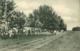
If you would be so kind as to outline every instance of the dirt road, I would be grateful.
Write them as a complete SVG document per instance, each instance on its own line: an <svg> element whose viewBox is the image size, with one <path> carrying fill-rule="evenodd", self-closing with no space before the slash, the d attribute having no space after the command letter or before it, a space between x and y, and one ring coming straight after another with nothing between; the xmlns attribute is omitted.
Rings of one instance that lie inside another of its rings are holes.
<svg viewBox="0 0 80 51"><path fill-rule="evenodd" d="M42 47L48 44L53 41L54 41L59 38L63 36L64 35L66 34L64 32L63 34L59 34L48 37L47 37L40 39L29 42L26 44L24 41L24 43L20 45L16 45L9 47L5 47L7 48L0 49L0 51L34 51L34 50Z"/></svg>

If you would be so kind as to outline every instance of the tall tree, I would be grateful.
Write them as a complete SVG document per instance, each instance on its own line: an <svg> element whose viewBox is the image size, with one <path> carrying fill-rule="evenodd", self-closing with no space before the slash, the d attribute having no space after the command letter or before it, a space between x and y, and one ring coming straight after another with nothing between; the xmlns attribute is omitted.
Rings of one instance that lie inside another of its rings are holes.
<svg viewBox="0 0 80 51"><path fill-rule="evenodd" d="M9 16L8 15L10 15L11 13L14 9L12 9L14 7L13 5L14 5L14 2L13 1L9 1L9 0L0 0L0 10L1 12L0 12L0 19L2 23L1 23L2 26L1 26L2 29L1 31L3 31L1 34L7 34L8 31L8 27L9 27L8 24L9 23L9 18L8 18ZM4 25L6 25L4 26ZM4 31L3 30L4 30Z"/></svg>
<svg viewBox="0 0 80 51"><path fill-rule="evenodd" d="M22 29L24 27L25 21L24 17L26 17L26 16L23 12L17 11L15 11L16 6L15 5L14 1L12 0L0 0L1 1L0 4L0 19L3 21L0 21L5 23L1 23L7 25L5 29L8 28L7 33L8 31L9 30L15 27L15 28Z"/></svg>
<svg viewBox="0 0 80 51"><path fill-rule="evenodd" d="M60 23L64 23L65 22L61 22L62 18L56 14L56 13L53 9L52 7L45 5L42 6L40 6L39 9L35 9L31 15L31 16L29 14L29 18L32 16L32 17L34 20L33 19L34 23L32 21L32 26L34 24L35 25L35 23L37 20L43 24L44 25L40 28L43 28L53 30L59 29L65 25ZM33 26L35 27L37 26ZM30 25L31 25L31 24L30 23Z"/></svg>
<svg viewBox="0 0 80 51"><path fill-rule="evenodd" d="M9 25L10 28L17 27L15 28L22 29L23 28L25 23L25 19L26 15L22 12L18 11L14 11L11 16L10 18Z"/></svg>
<svg viewBox="0 0 80 51"><path fill-rule="evenodd" d="M8 1L10 0L7 1L5 0L6 5L4 7L6 7L6 11L5 15L6 13L6 18L5 18L8 23L9 28L14 28L12 27L19 26L17 27L22 28L25 22L24 16L25 18L26 16L23 12L17 11L15 11L16 6L15 5L14 1L12 0ZM4 10L3 12L5 12ZM3 4L4 4L4 3L3 2ZM5 8L3 8L3 9L4 9ZM12 25L12 26L11 27L11 25Z"/></svg>

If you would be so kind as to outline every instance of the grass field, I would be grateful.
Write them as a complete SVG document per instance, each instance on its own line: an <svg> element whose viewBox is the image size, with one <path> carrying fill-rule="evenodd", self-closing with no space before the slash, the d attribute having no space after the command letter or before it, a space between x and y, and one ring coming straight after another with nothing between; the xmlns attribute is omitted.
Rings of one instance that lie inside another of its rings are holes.
<svg viewBox="0 0 80 51"><path fill-rule="evenodd" d="M46 45L40 48L33 50L36 51L80 51L80 32L66 32L66 35L59 38L54 41L53 41Z"/></svg>
<svg viewBox="0 0 80 51"><path fill-rule="evenodd" d="M33 35L31 36L20 36L16 38L11 39L13 38L7 39L1 39L0 37L0 49L13 46L16 45L14 46L19 45L23 44L21 45L26 44L33 41L37 41L39 39L44 39L44 38L52 36L53 35Z"/></svg>
<svg viewBox="0 0 80 51"><path fill-rule="evenodd" d="M27 36L23 36L12 39L3 39L5 40L1 39L0 40L0 51L80 51L80 32L78 31L74 32L70 31L68 31L61 34L53 35L39 35Z"/></svg>

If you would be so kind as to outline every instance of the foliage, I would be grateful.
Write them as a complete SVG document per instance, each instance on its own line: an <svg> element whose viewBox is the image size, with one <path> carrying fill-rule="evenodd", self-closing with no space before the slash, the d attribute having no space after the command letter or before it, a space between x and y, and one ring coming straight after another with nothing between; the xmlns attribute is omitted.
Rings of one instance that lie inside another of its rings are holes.
<svg viewBox="0 0 80 51"><path fill-rule="evenodd" d="M52 7L45 5L41 6L40 5L39 9L35 9L32 14L30 12L28 20L29 19L30 19L29 22L30 20L30 25L29 26L34 27L38 27L40 26L36 26L36 21L41 23L41 27L40 25L41 28L53 30L66 28L65 24L64 23L62 18L61 20L61 17L56 14ZM38 25L38 24L37 23L37 25Z"/></svg>
<svg viewBox="0 0 80 51"><path fill-rule="evenodd" d="M25 18L26 16L22 11L22 13L19 11L14 11L12 14L11 18L10 16L9 27L11 28L15 27L19 29L24 27L25 22Z"/></svg>
<svg viewBox="0 0 80 51"><path fill-rule="evenodd" d="M73 26L72 31L80 31L80 27L74 27Z"/></svg>
<svg viewBox="0 0 80 51"><path fill-rule="evenodd" d="M9 1L4 0L0 0L0 7L1 13L0 14L2 17L3 19L5 14L8 16L6 16L7 18L10 17L10 16L12 12L12 10L13 12L16 7L15 4L13 0L11 1L7 0Z"/></svg>
<svg viewBox="0 0 80 51"><path fill-rule="evenodd" d="M10 34L8 33L9 30L13 29L13 28L17 28L17 29L23 29L25 23L25 17L27 16L23 12L17 11L15 9L16 7L15 4L13 0L10 0L10 1L9 0L0 0L0 25L2 29L4 28L6 30L2 34L4 33L5 35L7 31L7 33ZM1 25L8 25L6 27L4 26L5 27L1 26ZM3 28L2 27L3 27ZM7 28L7 29L6 29ZM4 33L5 32L5 33Z"/></svg>

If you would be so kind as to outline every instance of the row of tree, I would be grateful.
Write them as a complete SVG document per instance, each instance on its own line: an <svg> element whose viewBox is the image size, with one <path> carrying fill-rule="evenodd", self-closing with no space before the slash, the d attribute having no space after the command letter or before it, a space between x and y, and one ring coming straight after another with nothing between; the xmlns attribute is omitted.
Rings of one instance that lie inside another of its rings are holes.
<svg viewBox="0 0 80 51"><path fill-rule="evenodd" d="M66 32L67 27L62 18L60 17L62 16L57 15L57 14L53 9L52 7L45 5L41 6L40 5L39 9L35 9L32 14L31 12L28 17L28 22L27 20L28 24L27 25L31 27L36 27L44 29L53 30L65 30Z"/></svg>
<svg viewBox="0 0 80 51"><path fill-rule="evenodd" d="M5 31L4 35L7 31L8 33L8 30L10 30L14 28L17 28L19 33L20 32L22 32L20 30L24 28L25 22L27 25L26 26L30 27L39 28L51 30L65 30L66 32L67 27L62 18L60 17L62 16L57 15L57 14L53 9L52 7L45 5L39 7L39 9L35 9L32 14L31 12L28 17L26 17L26 16L23 12L17 11L15 10L16 6L13 0L0 0L0 26L1 26L0 28L1 29L1 28L5 30ZM27 18L27 23L26 21L25 17L26 18ZM1 31L0 29L0 33L2 32L2 29ZM5 25L7 26L2 26L1 25Z"/></svg>

